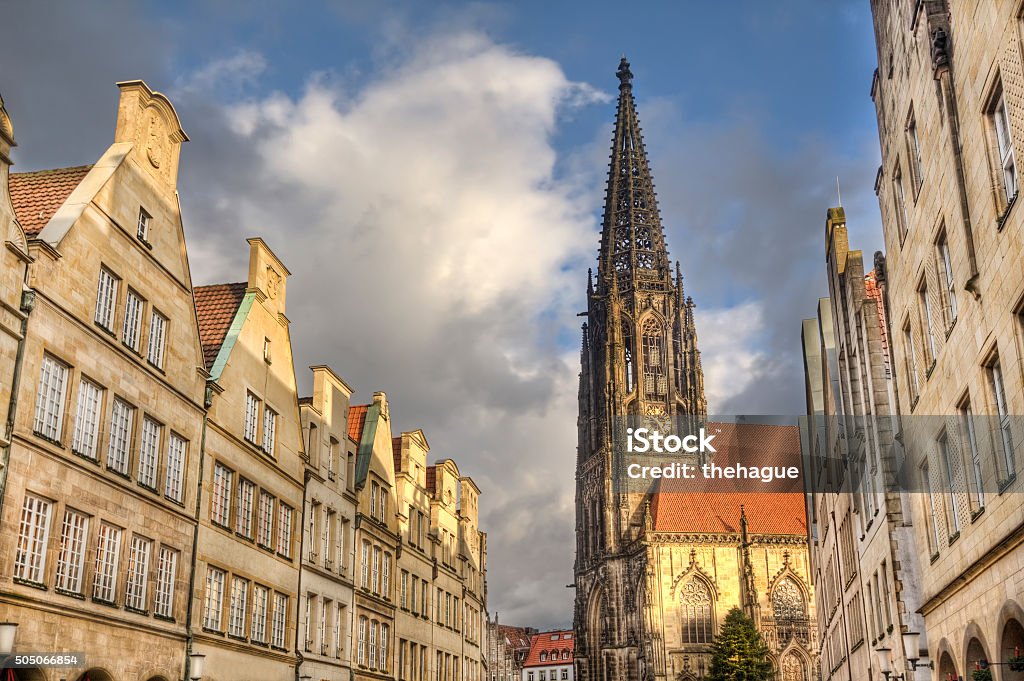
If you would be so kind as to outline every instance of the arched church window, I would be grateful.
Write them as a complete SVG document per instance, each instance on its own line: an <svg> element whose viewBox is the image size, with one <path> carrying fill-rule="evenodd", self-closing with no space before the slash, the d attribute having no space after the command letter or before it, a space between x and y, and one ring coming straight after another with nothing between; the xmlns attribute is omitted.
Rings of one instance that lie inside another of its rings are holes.
<svg viewBox="0 0 1024 681"><path fill-rule="evenodd" d="M681 330L678 324L674 327L673 336L674 381L676 390L680 393L684 393L683 368L682 340Z"/></svg>
<svg viewBox="0 0 1024 681"><path fill-rule="evenodd" d="M803 619L806 615L805 602L803 592L792 578L788 576L777 584L772 593L772 603L773 615L776 620L796 620Z"/></svg>
<svg viewBox="0 0 1024 681"><path fill-rule="evenodd" d="M789 653L783 660L781 667L781 681L806 681L806 672L803 662L799 656L794 653Z"/></svg>
<svg viewBox="0 0 1024 681"><path fill-rule="evenodd" d="M663 399L667 397L667 380L665 370L666 363L664 341L661 324L652 317L648 317L642 326L644 377L644 388L645 396L649 399Z"/></svg>
<svg viewBox="0 0 1024 681"><path fill-rule="evenodd" d="M683 586L680 593L681 630L683 643L707 643L711 641L713 636L713 620L711 592L708 583L696 576L692 576Z"/></svg>
<svg viewBox="0 0 1024 681"><path fill-rule="evenodd" d="M625 369L626 391L628 394L634 390L636 380L634 342L632 326L629 320L625 320L622 325Z"/></svg>

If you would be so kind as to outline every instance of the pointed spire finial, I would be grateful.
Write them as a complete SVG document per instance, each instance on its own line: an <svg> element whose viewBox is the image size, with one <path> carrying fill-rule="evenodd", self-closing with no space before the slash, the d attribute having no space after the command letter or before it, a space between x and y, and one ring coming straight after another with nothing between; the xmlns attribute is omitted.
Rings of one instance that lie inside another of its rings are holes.
<svg viewBox="0 0 1024 681"><path fill-rule="evenodd" d="M633 74L630 69L630 63L624 55L621 58L616 74L620 81L620 89L631 87L631 83L633 78Z"/></svg>
<svg viewBox="0 0 1024 681"><path fill-rule="evenodd" d="M587 289L588 295L592 295L594 291L593 284L593 279L592 268L588 268L588 282Z"/></svg>

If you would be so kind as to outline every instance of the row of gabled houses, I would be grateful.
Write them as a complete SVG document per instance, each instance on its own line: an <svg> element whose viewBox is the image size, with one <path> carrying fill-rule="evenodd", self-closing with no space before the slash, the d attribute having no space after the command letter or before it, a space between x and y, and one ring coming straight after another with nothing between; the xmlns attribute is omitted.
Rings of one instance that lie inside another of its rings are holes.
<svg viewBox="0 0 1024 681"><path fill-rule="evenodd" d="M353 389L328 365L312 366L312 395L299 395L285 302L290 272L261 238L249 238L249 268L243 282L193 287L177 190L180 145L188 139L169 100L140 81L122 82L114 142L97 162L87 166L10 174L13 124L0 103L0 384L0 623L19 653L84 653L70 668L17 668L14 679L114 681L297 679L379 679L475 681L485 678L483 647L486 619L486 536L478 527L479 488L450 458L433 462L424 432L394 430L387 396L378 391L368 404L350 405Z"/></svg>

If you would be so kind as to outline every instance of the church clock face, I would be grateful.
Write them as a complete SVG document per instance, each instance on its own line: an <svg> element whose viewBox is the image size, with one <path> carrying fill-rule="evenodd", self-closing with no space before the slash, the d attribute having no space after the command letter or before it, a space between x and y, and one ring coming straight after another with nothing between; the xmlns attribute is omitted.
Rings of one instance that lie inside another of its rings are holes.
<svg viewBox="0 0 1024 681"><path fill-rule="evenodd" d="M670 431L671 427L671 420L666 411L664 405L648 405L645 410L644 424L648 429L662 433L666 433Z"/></svg>

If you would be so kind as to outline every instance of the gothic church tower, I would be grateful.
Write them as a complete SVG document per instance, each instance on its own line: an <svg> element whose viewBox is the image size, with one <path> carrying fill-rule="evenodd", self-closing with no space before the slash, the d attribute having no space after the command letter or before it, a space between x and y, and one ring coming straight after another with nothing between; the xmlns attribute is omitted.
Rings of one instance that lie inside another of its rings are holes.
<svg viewBox="0 0 1024 681"><path fill-rule="evenodd" d="M613 461L612 432L616 418L635 415L657 419L691 417L703 420L706 410L702 370L693 317L693 300L685 296L678 263L672 273L651 172L636 111L629 62L623 57L618 68L619 94L607 188L597 277L589 276L587 321L583 326L579 399L576 517L575 615L577 678L583 681L630 681L642 679L652 649L651 636L641 583L647 569L643 539L645 522L649 522L649 494L618 490L612 479Z"/></svg>

